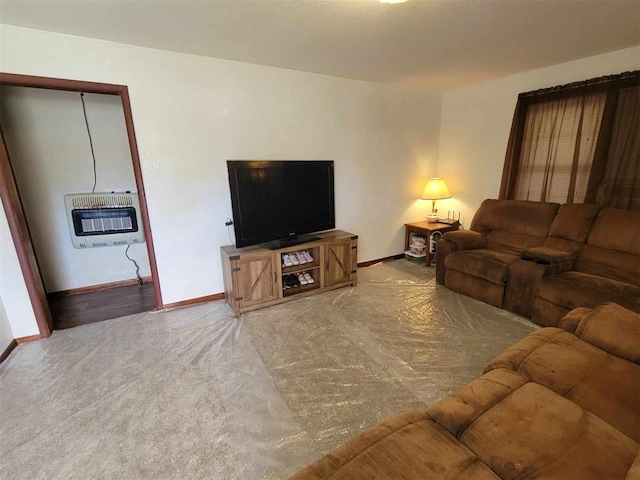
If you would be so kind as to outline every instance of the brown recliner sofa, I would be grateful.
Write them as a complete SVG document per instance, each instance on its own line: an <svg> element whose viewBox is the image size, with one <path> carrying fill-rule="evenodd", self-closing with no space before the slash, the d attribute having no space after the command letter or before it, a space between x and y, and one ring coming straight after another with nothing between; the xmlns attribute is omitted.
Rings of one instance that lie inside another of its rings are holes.
<svg viewBox="0 0 640 480"><path fill-rule="evenodd" d="M572 269L579 253L583 247L595 218L598 213L599 207L591 204L564 204L559 209L550 227L548 235L542 246L525 249L521 254L521 258L511 263L508 282L506 287L504 308L508 310L531 319L535 295L541 281L547 275ZM555 326L560 317L554 317ZM605 300L599 302L589 306L594 306Z"/></svg>
<svg viewBox="0 0 640 480"><path fill-rule="evenodd" d="M560 324L561 328L547 327L530 334L497 357L485 370L484 375L423 411L403 413L387 420L351 440L294 475L291 480L348 479L470 479L640 479L640 315L613 304L605 304L594 309L580 308L569 313Z"/></svg>
<svg viewBox="0 0 640 480"><path fill-rule="evenodd" d="M436 266L436 281L453 290L478 299L499 308L503 307L511 263L519 260L523 251L528 248L543 245L548 235L549 229L560 207L559 203L503 200L488 199L482 202L471 223L470 230L460 230L446 233L437 245Z"/></svg>
<svg viewBox="0 0 640 480"><path fill-rule="evenodd" d="M601 209L591 204L556 204L502 200L485 200L474 217L470 231L447 232L437 245L436 280L451 289L527 317L544 326L555 326L568 311L579 306L592 307L604 302L615 302L640 313L640 212L608 208ZM544 237L540 236L548 217L532 217L530 213L536 208L549 213L553 205L559 206L550 220ZM505 241L495 242L496 238L515 239L509 244Z"/></svg>
<svg viewBox="0 0 640 480"><path fill-rule="evenodd" d="M571 265L547 271L535 290L531 317L532 321L544 326L554 326L568 311L581 306L592 308L603 302L614 302L636 312L640 312L640 212L608 208L603 208L599 212L589 232L586 242ZM536 255L535 248L532 255Z"/></svg>

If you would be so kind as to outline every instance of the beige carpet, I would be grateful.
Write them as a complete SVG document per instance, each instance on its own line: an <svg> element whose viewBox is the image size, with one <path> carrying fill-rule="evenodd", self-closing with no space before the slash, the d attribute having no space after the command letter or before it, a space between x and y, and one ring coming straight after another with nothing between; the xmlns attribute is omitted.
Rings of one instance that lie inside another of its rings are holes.
<svg viewBox="0 0 640 480"><path fill-rule="evenodd" d="M434 270L401 259L358 270L359 285L246 314L235 320L223 301L165 312L150 312L56 332L48 339L20 345L0 368L0 479L141 478L282 479L351 437L395 413L426 406L479 375L486 364L502 350L537 327L519 317L435 285Z"/></svg>

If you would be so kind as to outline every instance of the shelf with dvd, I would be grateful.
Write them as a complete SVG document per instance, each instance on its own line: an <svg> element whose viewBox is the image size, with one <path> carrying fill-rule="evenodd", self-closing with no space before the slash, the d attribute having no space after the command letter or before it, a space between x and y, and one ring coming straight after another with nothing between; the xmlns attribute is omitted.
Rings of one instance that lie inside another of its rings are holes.
<svg viewBox="0 0 640 480"><path fill-rule="evenodd" d="M230 246L221 247L221 252L225 290L225 298L237 317L243 312L265 307L286 301L346 286L357 286L357 236L347 232L335 230L317 234L318 238L310 242L274 249L259 245L241 248Z"/></svg>

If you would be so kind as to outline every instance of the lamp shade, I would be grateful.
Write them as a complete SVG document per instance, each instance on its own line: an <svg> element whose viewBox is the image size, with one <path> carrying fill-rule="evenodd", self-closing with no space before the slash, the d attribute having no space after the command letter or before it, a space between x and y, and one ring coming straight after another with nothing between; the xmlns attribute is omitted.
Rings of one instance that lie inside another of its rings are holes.
<svg viewBox="0 0 640 480"><path fill-rule="evenodd" d="M424 200L438 200L445 199L453 197L452 196L449 190L444 181L441 177L435 177L430 179L425 186L422 194L420 198Z"/></svg>

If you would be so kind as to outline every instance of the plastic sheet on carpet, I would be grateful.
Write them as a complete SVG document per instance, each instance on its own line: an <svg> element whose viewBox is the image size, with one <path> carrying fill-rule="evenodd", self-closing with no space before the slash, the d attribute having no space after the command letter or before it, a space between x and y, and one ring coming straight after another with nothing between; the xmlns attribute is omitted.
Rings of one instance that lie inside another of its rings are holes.
<svg viewBox="0 0 640 480"><path fill-rule="evenodd" d="M0 478L175 478L284 479L321 455L391 415L413 409L421 409L477 377L488 362L501 351L537 327L526 320L436 285L433 269L401 260L358 269L358 287L341 289L245 314L236 320L222 301L164 312L151 312L56 332L49 338L19 346L0 368Z"/></svg>

